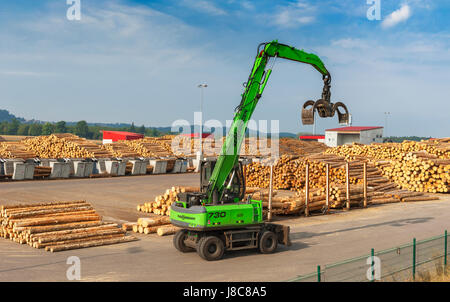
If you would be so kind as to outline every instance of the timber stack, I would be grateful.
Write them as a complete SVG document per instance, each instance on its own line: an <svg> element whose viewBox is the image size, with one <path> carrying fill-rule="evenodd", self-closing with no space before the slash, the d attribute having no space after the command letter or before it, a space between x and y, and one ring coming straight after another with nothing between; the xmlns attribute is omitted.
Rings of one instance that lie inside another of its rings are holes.
<svg viewBox="0 0 450 302"><path fill-rule="evenodd" d="M153 234L155 233L161 236L171 235L176 233L179 229L178 227L171 225L170 219L169 217L149 218L139 218L138 221L131 226L132 230L136 233L149 234Z"/></svg>
<svg viewBox="0 0 450 302"><path fill-rule="evenodd" d="M345 156L347 160L358 159L364 159L373 163L382 171L383 175L390 179L402 188L410 191L436 193L450 193L450 138L445 138L418 142L406 141L402 143L376 144L366 145L356 144L340 146L335 148L328 149L325 153Z"/></svg>
<svg viewBox="0 0 450 302"><path fill-rule="evenodd" d="M26 159L36 158L37 157L36 153L31 150L30 150L21 142L1 142L0 145L0 158L6 158L11 159L15 158Z"/></svg>
<svg viewBox="0 0 450 302"><path fill-rule="evenodd" d="M157 215L168 216L170 215L170 207L174 202L179 201L178 197L178 193L185 192L198 192L200 189L197 187L172 187L171 189L167 189L165 193L161 195L156 196L154 200L150 202L146 202L137 206L137 210L146 213L153 213Z"/></svg>
<svg viewBox="0 0 450 302"><path fill-rule="evenodd" d="M344 183L346 179L345 162L343 159L334 156L330 156L319 154L306 157L287 155L282 155L273 167L273 185L275 189L283 189L300 190L305 187L306 171L306 165L309 164L309 184L310 188L318 188L324 186L326 182L326 178L325 174L326 164L330 164L330 176L331 182L340 183ZM268 188L270 181L270 166L264 162L257 162L251 164L246 167L246 181L249 186L263 188ZM359 175L350 176L350 183L357 184L362 181L355 177ZM359 166L354 162L352 166L356 172Z"/></svg>
<svg viewBox="0 0 450 302"><path fill-rule="evenodd" d="M173 153L171 152L170 145L167 141L167 139L151 138L147 137L142 139L127 141L123 141L129 148L135 152L140 156L145 157L160 157L173 156Z"/></svg>
<svg viewBox="0 0 450 302"><path fill-rule="evenodd" d="M115 142L107 144L102 145L101 148L109 152L112 156L120 158L128 158L126 157L133 158L138 157L141 155L127 145L129 144L127 144L122 141L118 141L120 142Z"/></svg>
<svg viewBox="0 0 450 302"><path fill-rule="evenodd" d="M100 145L89 141L72 134L54 134L47 136L42 136L26 139L22 142L26 147L28 151L33 152L40 158L93 158L91 157L99 158L110 157L111 155L109 151L102 149Z"/></svg>
<svg viewBox="0 0 450 302"><path fill-rule="evenodd" d="M90 204L85 201L66 201L64 202L53 202L4 206L1 206L1 221L0 236L11 240L21 244L27 244L32 247L45 249L47 251L54 252L127 242L137 240L134 236L126 236L126 232L113 223L102 222L101 218Z"/></svg>
<svg viewBox="0 0 450 302"><path fill-rule="evenodd" d="M50 176L51 174L52 169L51 167L41 166L35 166L34 171L34 178L45 178Z"/></svg>

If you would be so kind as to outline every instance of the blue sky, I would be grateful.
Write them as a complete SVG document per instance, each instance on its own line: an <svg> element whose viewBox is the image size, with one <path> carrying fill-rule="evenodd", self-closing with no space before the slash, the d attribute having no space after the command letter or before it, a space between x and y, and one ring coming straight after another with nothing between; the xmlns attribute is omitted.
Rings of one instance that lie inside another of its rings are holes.
<svg viewBox="0 0 450 302"><path fill-rule="evenodd" d="M28 0L0 1L0 107L28 119L104 122L133 122L150 126L167 126L177 119L193 120L193 112L199 110L200 98L199 83L206 82L209 86L205 91L205 118L223 121L233 118L233 110L239 102L243 82L247 79L259 42L276 40L319 55L332 75L332 100L345 102L352 114L354 125L385 125L385 112L389 112L387 135L450 136L450 72L450 2L443 0L415 0L395 1L381 0L381 20L369 21L365 15L370 6L366 0L340 1L248 1L226 0L219 1L193 0L138 1L124 0L81 0L81 21L68 21L66 17L66 0L38 1ZM320 74L308 65L278 60L269 83L254 115L254 119L279 120L281 131L299 132L313 129L300 123L300 108L304 101L319 98L322 83ZM337 118L318 120L317 131L337 126Z"/></svg>

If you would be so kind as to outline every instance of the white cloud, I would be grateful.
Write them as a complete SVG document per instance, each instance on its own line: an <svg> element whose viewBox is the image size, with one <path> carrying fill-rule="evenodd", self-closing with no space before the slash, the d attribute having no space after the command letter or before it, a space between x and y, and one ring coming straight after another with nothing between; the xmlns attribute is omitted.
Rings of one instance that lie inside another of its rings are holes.
<svg viewBox="0 0 450 302"><path fill-rule="evenodd" d="M215 16L227 15L226 11L218 7L213 3L205 0L183 0L183 4L196 10L201 12Z"/></svg>
<svg viewBox="0 0 450 302"><path fill-rule="evenodd" d="M389 28L394 26L398 24L399 23L403 22L410 18L411 14L411 10L408 4L403 4L399 9L393 12L389 15L386 18L382 23L382 27L385 28Z"/></svg>
<svg viewBox="0 0 450 302"><path fill-rule="evenodd" d="M370 46L368 46L366 41L360 39L354 38L345 38L341 39L332 41L331 45L349 49L354 48L366 49Z"/></svg>
<svg viewBox="0 0 450 302"><path fill-rule="evenodd" d="M312 6L302 1L297 1L296 3L292 3L287 6L280 7L274 18L274 25L284 28L295 28L307 24L311 23L315 21L315 17L314 13L316 9Z"/></svg>

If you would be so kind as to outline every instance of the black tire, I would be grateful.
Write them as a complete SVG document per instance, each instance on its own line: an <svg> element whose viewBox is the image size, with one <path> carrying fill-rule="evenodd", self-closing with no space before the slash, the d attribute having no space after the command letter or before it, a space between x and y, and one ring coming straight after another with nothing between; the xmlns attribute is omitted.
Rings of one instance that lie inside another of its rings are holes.
<svg viewBox="0 0 450 302"><path fill-rule="evenodd" d="M176 249L183 253L192 252L193 250L192 248L185 245L184 240L186 239L187 235L187 231L185 230L180 230L174 235L173 239L173 243Z"/></svg>
<svg viewBox="0 0 450 302"><path fill-rule="evenodd" d="M221 259L223 257L225 249L224 246L223 241L219 238L215 236L204 236L206 237L202 237L198 243L197 247L197 251L201 258L202 258L208 261L213 261Z"/></svg>
<svg viewBox="0 0 450 302"><path fill-rule="evenodd" d="M277 248L278 242L277 237L275 233L271 231L267 231L263 232L259 240L259 251L264 254L266 254L273 253Z"/></svg>

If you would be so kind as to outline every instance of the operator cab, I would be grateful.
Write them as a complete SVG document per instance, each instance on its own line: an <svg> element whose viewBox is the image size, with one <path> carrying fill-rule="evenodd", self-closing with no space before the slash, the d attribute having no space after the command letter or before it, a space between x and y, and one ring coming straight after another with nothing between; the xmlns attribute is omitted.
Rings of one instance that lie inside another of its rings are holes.
<svg viewBox="0 0 450 302"><path fill-rule="evenodd" d="M245 182L243 170L243 164L240 160L235 166L226 181L224 190L222 196L218 196L216 192L213 193L213 205L232 203L238 202L243 200L245 195ZM201 206L204 201L208 199L208 189L210 184L209 181L210 179L216 164L216 159L206 159L200 163L200 192L179 193L179 200L186 203L186 208L195 205Z"/></svg>

